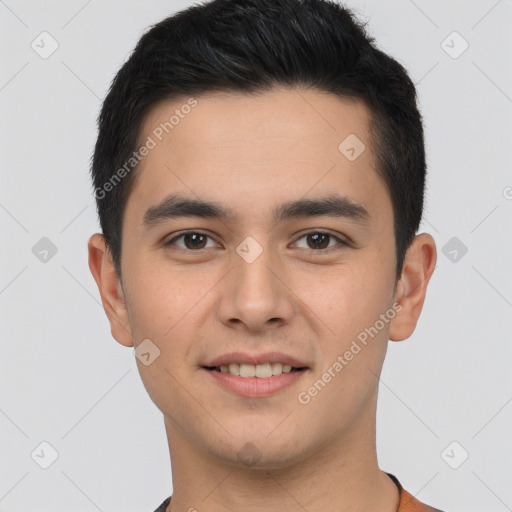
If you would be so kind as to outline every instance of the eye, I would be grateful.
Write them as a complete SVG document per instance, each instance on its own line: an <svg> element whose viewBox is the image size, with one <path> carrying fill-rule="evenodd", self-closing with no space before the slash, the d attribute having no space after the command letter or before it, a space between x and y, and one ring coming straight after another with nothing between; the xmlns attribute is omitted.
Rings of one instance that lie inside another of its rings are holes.
<svg viewBox="0 0 512 512"><path fill-rule="evenodd" d="M298 238L296 244L299 240L306 239L307 249L311 249L318 252L320 250L330 249L334 246L328 243L333 240L339 243L338 244L334 244L342 247L348 245L345 241L338 237L328 232L320 231L316 231L307 233Z"/></svg>
<svg viewBox="0 0 512 512"><path fill-rule="evenodd" d="M211 245L208 247L206 240L208 239L213 240L211 237L203 233L192 231L189 232L181 233L168 241L164 242L164 245L167 246L175 245L182 249L187 250L198 250L208 248L216 245ZM183 238L184 245L180 245L175 242Z"/></svg>
<svg viewBox="0 0 512 512"><path fill-rule="evenodd" d="M218 246L210 236L204 233L193 231L189 231L180 234L165 242L163 246L176 246L181 249L191 251L198 251L202 249L206 249ZM349 245L345 241L329 232L319 231L314 231L305 234L298 238L295 245L301 240L305 239L307 247L301 247L318 252L326 252L337 245L341 247ZM208 245L208 238L212 241L213 245ZM181 240L183 244L176 243ZM331 242L338 242L332 244Z"/></svg>

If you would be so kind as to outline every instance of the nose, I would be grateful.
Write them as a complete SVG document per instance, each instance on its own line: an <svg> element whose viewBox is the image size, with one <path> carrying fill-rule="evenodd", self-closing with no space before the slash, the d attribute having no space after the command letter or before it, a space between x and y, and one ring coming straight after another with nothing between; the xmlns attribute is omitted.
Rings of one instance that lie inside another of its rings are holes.
<svg viewBox="0 0 512 512"><path fill-rule="evenodd" d="M220 303L218 307L218 314L222 323L232 328L246 329L252 331L263 331L273 329L290 322L294 312L293 300L294 296L292 291L287 283L282 266L278 264L278 258L272 255L270 250L267 248L253 261L246 259L235 252L233 256L233 266L231 270L223 281L223 287L220 294Z"/></svg>

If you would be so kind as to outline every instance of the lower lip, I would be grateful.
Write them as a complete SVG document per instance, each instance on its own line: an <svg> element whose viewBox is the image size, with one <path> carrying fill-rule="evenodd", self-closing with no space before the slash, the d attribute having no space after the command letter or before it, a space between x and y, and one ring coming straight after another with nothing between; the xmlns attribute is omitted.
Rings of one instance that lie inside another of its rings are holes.
<svg viewBox="0 0 512 512"><path fill-rule="evenodd" d="M272 395L293 384L299 380L308 370L295 371L265 378L249 377L249 378L237 376L230 374L202 368L205 371L210 374L215 381L225 388L241 396L248 397L263 397Z"/></svg>

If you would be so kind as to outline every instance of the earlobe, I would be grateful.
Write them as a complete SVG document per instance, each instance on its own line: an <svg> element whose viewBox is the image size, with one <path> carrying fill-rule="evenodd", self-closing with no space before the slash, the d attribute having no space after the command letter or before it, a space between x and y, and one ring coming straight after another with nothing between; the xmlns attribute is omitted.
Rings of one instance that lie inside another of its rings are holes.
<svg viewBox="0 0 512 512"><path fill-rule="evenodd" d="M133 342L127 309L123 290L121 285L121 281L116 271L112 261L111 255L103 235L97 233L91 236L88 243L89 263L89 267L98 287L104 309L110 323L112 336L121 344L125 346L133 346Z"/></svg>
<svg viewBox="0 0 512 512"><path fill-rule="evenodd" d="M435 241L430 234L423 233L416 236L408 250L405 257L402 273L396 287L395 302L401 304L401 310L393 319L390 326L389 339L393 341L401 341L411 336L417 324L426 295L427 287L436 265L437 253Z"/></svg>

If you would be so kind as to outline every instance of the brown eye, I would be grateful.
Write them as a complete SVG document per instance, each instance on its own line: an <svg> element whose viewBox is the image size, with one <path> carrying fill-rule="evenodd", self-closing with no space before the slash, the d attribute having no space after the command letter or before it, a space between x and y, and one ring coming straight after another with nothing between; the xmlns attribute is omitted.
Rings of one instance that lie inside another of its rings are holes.
<svg viewBox="0 0 512 512"><path fill-rule="evenodd" d="M316 249L324 249L328 247L330 239L330 235L323 233L313 233L315 234L311 234L307 235L308 246L310 241L311 243L315 247L309 247Z"/></svg>
<svg viewBox="0 0 512 512"><path fill-rule="evenodd" d="M307 247L304 248L309 249L316 251L320 250L329 249L337 245L342 246L340 247L347 245L343 240L336 236L330 233L326 232L316 231L318 232L311 232L304 235L299 238L298 241L304 239L306 240ZM333 245L329 245L333 240L339 243Z"/></svg>
<svg viewBox="0 0 512 512"><path fill-rule="evenodd" d="M208 239L212 238L207 235L202 233L196 232L186 232L188 233L183 233L175 237L164 244L166 246L175 245L182 249L189 250L198 250L206 248L206 244ZM175 242L181 239L183 240L183 245L178 244Z"/></svg>

